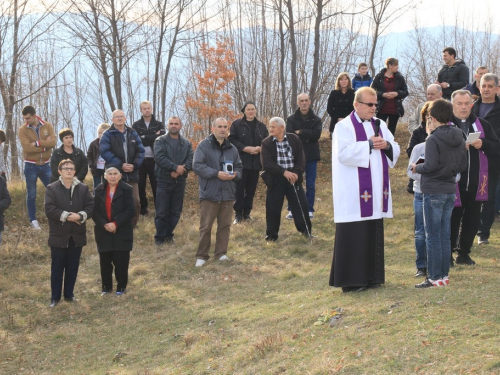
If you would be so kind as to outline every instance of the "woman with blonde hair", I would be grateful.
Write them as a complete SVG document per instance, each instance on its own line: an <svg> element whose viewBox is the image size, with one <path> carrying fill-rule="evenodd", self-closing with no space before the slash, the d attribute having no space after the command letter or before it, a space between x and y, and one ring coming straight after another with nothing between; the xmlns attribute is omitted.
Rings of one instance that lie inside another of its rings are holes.
<svg viewBox="0 0 500 375"><path fill-rule="evenodd" d="M352 88L352 83L348 73L344 72L338 75L335 85L335 89L331 91L328 100L327 111L331 118L330 125L330 134L332 134L336 124L351 113L354 109L353 105L355 92Z"/></svg>

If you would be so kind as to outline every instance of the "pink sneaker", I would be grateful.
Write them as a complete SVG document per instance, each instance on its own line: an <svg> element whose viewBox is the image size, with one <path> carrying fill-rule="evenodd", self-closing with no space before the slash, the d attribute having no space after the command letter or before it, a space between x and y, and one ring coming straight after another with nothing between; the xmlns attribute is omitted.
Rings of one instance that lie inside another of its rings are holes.
<svg viewBox="0 0 500 375"><path fill-rule="evenodd" d="M428 279L433 285L433 286L437 287L441 287L445 286L445 284L443 280L443 279L434 280Z"/></svg>
<svg viewBox="0 0 500 375"><path fill-rule="evenodd" d="M443 277L442 281L444 286L448 286L449 284L449 278L450 277L447 276Z"/></svg>

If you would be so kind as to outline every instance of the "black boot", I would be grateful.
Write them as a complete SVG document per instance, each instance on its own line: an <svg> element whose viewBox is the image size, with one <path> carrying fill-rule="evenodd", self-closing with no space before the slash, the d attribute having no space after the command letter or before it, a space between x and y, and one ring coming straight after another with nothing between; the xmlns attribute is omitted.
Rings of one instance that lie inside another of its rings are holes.
<svg viewBox="0 0 500 375"><path fill-rule="evenodd" d="M234 219L233 224L240 224L242 220L242 211L235 211L235 221Z"/></svg>
<svg viewBox="0 0 500 375"><path fill-rule="evenodd" d="M246 220L252 220L251 216L250 215L251 210L243 210L243 219Z"/></svg>

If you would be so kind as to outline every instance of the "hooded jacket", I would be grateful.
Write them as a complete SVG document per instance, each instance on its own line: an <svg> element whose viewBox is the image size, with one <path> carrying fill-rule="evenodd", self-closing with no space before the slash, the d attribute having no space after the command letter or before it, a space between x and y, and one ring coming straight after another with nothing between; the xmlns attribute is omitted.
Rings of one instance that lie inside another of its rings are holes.
<svg viewBox="0 0 500 375"><path fill-rule="evenodd" d="M425 194L452 194L456 192L456 175L466 169L467 165L465 142L463 138L463 132L455 126L443 125L437 128L428 136L425 146L425 162L416 166L416 172L421 174L421 191Z"/></svg>
<svg viewBox="0 0 500 375"><path fill-rule="evenodd" d="M402 103L404 99L408 96L408 88L405 80L402 74L398 72L394 74L395 84L395 90L399 95L395 98L396 102L397 112L400 118L404 116L404 108ZM388 91L385 89L384 78L387 68L384 68L376 75L371 85L371 86L377 93L377 99L378 103L377 108L377 113L383 105L386 99L382 95Z"/></svg>
<svg viewBox="0 0 500 375"><path fill-rule="evenodd" d="M462 88L469 83L469 68L465 64L463 60L457 59L454 64L450 67L446 64L442 67L438 73L438 82L441 83L445 82L450 84L450 87L442 89L444 99L450 99L453 92Z"/></svg>
<svg viewBox="0 0 500 375"><path fill-rule="evenodd" d="M108 168L112 166L117 168L122 174L122 179L126 182L139 182L138 170L144 158L145 151L140 138L135 130L125 125L125 130L122 134L113 124L110 128L103 133L100 142L100 154L105 161L105 167ZM134 170L131 172L123 172L122 167L124 163L134 164ZM125 153L124 144L126 139L127 153Z"/></svg>
<svg viewBox="0 0 500 375"><path fill-rule="evenodd" d="M240 159L238 151L226 138L221 146L213 134L208 137L199 143L194 154L193 165L193 171L198 176L199 186L199 199L218 202L223 201L231 201L235 199L236 186L236 182L241 179L243 166ZM218 178L218 172L223 171L223 161L232 161L234 172L237 176L232 180L222 180Z"/></svg>
<svg viewBox="0 0 500 375"><path fill-rule="evenodd" d="M73 237L76 246L78 247L86 245L86 220L91 217L93 212L94 202L87 185L80 182L75 176L68 194L68 190L63 183L62 176L58 180L48 185L45 194L45 212L48 219L49 227L49 232L48 245L52 247L68 247L70 237ZM67 220L71 211L79 214L83 217L79 224Z"/></svg>

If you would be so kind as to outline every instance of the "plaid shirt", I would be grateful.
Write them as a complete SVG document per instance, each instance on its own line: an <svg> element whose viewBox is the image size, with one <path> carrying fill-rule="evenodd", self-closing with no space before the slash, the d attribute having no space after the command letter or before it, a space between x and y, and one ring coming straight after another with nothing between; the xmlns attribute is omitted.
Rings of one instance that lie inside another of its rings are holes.
<svg viewBox="0 0 500 375"><path fill-rule="evenodd" d="M283 141L281 142L275 137L273 137L273 141L275 141L277 150L277 164L286 169L294 168L294 159L292 151L285 134Z"/></svg>

